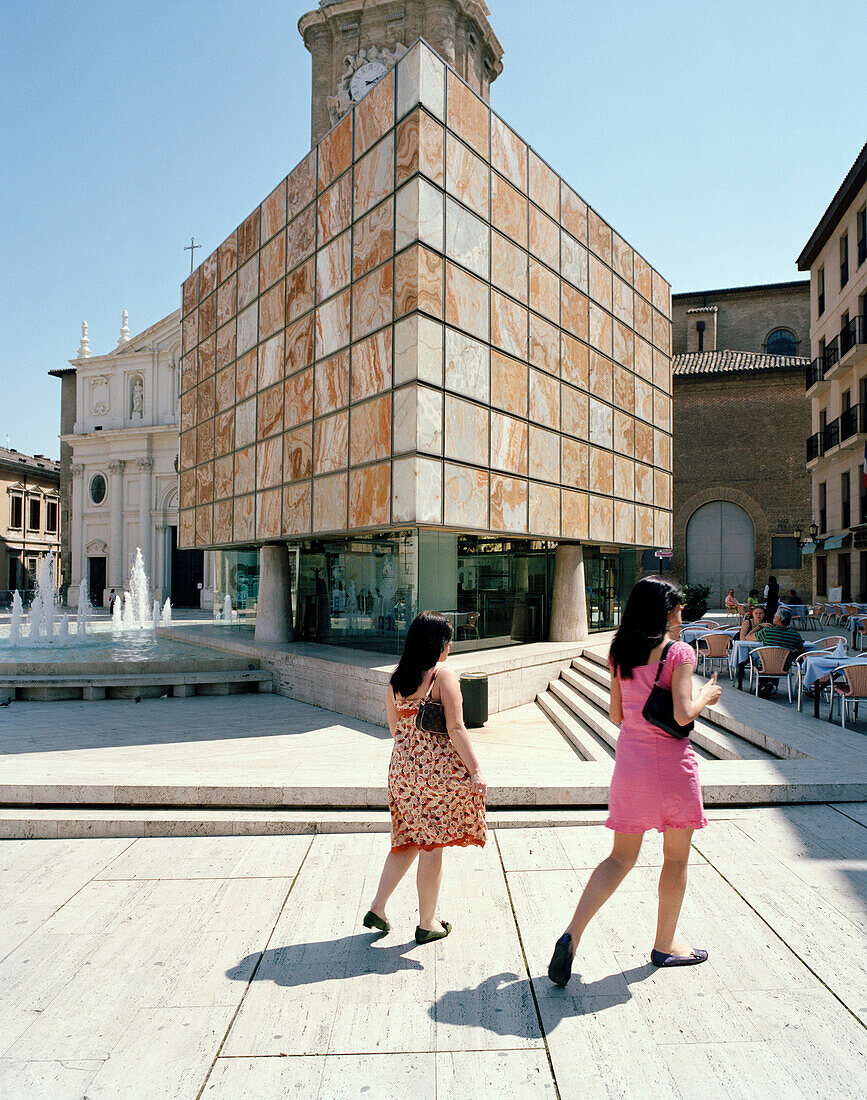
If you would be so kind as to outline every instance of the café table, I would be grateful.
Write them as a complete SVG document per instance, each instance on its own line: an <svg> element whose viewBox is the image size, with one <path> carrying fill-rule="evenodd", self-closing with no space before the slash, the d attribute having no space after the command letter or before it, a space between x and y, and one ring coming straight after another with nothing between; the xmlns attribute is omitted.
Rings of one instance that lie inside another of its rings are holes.
<svg viewBox="0 0 867 1100"><path fill-rule="evenodd" d="M829 675L834 669L847 662L845 646L841 643L831 650L815 650L807 652L798 658L801 668L801 680L804 688L811 688L819 680L826 681ZM818 718L821 689L814 693L814 717Z"/></svg>
<svg viewBox="0 0 867 1100"><path fill-rule="evenodd" d="M736 639L733 643L729 658L730 668L733 674L737 670L737 690L742 690L744 668L751 650L762 647L762 643L756 640ZM805 641L804 650L810 651L816 648L815 643Z"/></svg>

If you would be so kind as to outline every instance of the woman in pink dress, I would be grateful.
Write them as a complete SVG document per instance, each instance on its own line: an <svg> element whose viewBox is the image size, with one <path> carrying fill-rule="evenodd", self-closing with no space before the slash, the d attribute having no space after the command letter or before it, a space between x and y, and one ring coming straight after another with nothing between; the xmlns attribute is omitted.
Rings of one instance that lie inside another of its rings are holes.
<svg viewBox="0 0 867 1100"><path fill-rule="evenodd" d="M721 697L715 674L693 699L691 679L696 658L691 646L679 641L683 597L677 585L661 577L644 577L634 586L624 609L622 621L610 648L609 663L612 670L609 716L620 728L610 792L607 826L615 832L612 853L593 871L566 932L558 941L547 973L552 981L564 987L569 980L574 952L590 919L614 892L636 862L645 831L655 829L663 834L663 865L659 880L657 929L651 960L658 967L690 965L706 961L708 953L675 941L675 932L686 887L688 860L693 830L706 826L695 755L688 738L677 739L649 722L642 713L662 660L658 685L672 692L675 722L685 726Z"/></svg>

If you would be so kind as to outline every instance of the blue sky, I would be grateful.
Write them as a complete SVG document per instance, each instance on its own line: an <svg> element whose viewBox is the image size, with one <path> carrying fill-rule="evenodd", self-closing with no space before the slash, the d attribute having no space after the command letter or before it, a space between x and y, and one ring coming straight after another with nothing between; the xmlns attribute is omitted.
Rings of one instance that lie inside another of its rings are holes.
<svg viewBox="0 0 867 1100"><path fill-rule="evenodd" d="M3 280L0 290L0 379L3 395L0 441L24 451L58 456L59 382L46 374L76 354L82 318L88 320L95 355L115 347L124 307L136 333L177 307L192 234L202 246L197 262L220 242L309 149L310 60L296 29L297 18L314 4L287 0L0 0L0 39L5 45L0 111L0 240ZM488 0L492 24L505 50L503 74L492 87L491 105L672 282L674 292L799 278L794 261L865 141L867 8L861 0L841 0L824 5L796 0L674 0L656 5L639 0Z"/></svg>

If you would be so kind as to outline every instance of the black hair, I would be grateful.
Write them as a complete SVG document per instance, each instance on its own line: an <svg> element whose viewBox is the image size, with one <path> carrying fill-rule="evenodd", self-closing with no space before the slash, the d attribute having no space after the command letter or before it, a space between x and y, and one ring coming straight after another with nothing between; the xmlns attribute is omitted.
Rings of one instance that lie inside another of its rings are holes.
<svg viewBox="0 0 867 1100"><path fill-rule="evenodd" d="M749 592L749 597L753 598L754 597L758 597L758 589L754 588Z"/></svg>
<svg viewBox="0 0 867 1100"><path fill-rule="evenodd" d="M622 679L631 679L634 668L647 663L650 652L663 641L667 630L667 615L683 602L681 589L675 582L660 576L646 576L638 581L631 590L624 609L620 625L610 647L610 656L616 675Z"/></svg>
<svg viewBox="0 0 867 1100"><path fill-rule="evenodd" d="M405 698L414 694L419 687L426 672L437 664L443 651L452 639L452 628L448 619L434 611L423 611L415 617L408 629L402 655L390 679L390 684L395 693Z"/></svg>

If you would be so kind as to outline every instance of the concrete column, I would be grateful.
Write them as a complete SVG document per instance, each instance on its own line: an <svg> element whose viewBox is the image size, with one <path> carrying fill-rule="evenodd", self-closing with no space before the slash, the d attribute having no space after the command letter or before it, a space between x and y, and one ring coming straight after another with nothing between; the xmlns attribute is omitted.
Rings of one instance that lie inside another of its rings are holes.
<svg viewBox="0 0 867 1100"><path fill-rule="evenodd" d="M139 470L140 491L139 498L139 543L142 553L146 572L151 576L153 559L152 548L151 512L152 504L152 473L154 462L152 458L147 457L138 459L136 464Z"/></svg>
<svg viewBox="0 0 867 1100"><path fill-rule="evenodd" d="M108 586L123 592L125 581L125 562L123 540L123 472L125 465L125 460L111 460L108 464L110 475L110 520L109 573Z"/></svg>
<svg viewBox="0 0 867 1100"><path fill-rule="evenodd" d="M67 601L70 607L77 607L80 582L85 578L85 568L83 535L84 531L83 510L83 483L84 465L74 463L70 468L72 479L72 490L70 524L70 583Z"/></svg>
<svg viewBox="0 0 867 1100"><path fill-rule="evenodd" d="M166 526L158 523L155 527L154 566L153 581L154 598L162 604L165 598L165 548Z"/></svg>
<svg viewBox="0 0 867 1100"><path fill-rule="evenodd" d="M586 639L588 632L586 592L583 556L583 549L580 544L560 543L556 546L555 559L551 619L549 635L549 641L577 641Z"/></svg>
<svg viewBox="0 0 867 1100"><path fill-rule="evenodd" d="M287 547L283 544L266 544L261 547L259 553L259 581L257 615L255 638L256 642L273 643L285 643L293 640L290 576L290 561Z"/></svg>

